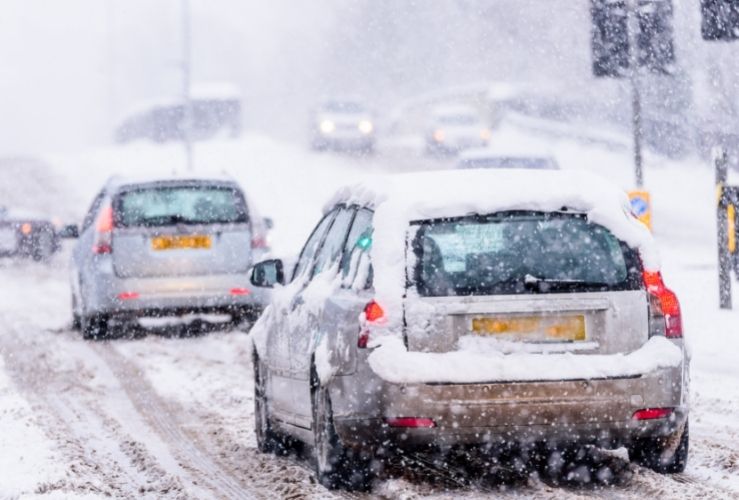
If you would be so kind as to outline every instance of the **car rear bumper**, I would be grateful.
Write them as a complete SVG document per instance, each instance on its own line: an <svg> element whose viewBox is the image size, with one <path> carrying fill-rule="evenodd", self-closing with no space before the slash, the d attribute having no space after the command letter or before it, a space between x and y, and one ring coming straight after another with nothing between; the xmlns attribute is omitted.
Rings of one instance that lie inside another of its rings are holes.
<svg viewBox="0 0 739 500"><path fill-rule="evenodd" d="M181 314L189 312L259 313L269 301L269 290L251 287L248 274L240 274L146 278L119 278L112 274L99 274L84 291L87 314L94 313L136 317Z"/></svg>
<svg viewBox="0 0 739 500"><path fill-rule="evenodd" d="M610 379L533 382L514 382L483 384L423 384L403 385L380 382L369 384L362 391L374 394L359 394L359 399L379 401L375 409L365 408L365 417L352 412L349 402L340 395L349 388L341 387L332 392L337 432L348 445L359 446L368 442L378 445L390 443L407 448L508 444L543 443L554 446L578 443L598 444L604 446L627 445L642 436L669 435L680 429L687 417L687 404L683 389L683 373L680 367L660 370L642 376ZM387 426L387 418L411 417L434 420L434 428L400 428ZM673 408L672 417L652 420L634 420L634 412L646 408ZM346 381L336 381L340 386L354 377L340 377Z"/></svg>

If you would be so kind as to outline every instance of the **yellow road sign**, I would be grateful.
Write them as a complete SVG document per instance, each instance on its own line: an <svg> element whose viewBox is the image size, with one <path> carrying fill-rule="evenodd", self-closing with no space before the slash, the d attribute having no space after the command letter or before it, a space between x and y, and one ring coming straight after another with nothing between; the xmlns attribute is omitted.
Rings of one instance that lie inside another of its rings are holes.
<svg viewBox="0 0 739 500"><path fill-rule="evenodd" d="M633 214L652 231L652 211L651 196L649 192L644 190L635 190L628 193Z"/></svg>

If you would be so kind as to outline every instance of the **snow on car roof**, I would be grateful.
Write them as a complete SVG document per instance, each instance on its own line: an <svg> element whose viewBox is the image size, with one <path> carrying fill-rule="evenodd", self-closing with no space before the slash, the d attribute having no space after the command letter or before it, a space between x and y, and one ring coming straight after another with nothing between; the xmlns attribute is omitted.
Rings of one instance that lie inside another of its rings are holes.
<svg viewBox="0 0 739 500"><path fill-rule="evenodd" d="M132 176L116 176L112 177L107 181L106 185L110 190L114 190L123 186L129 185L176 181L204 181L236 183L235 179L226 174L216 174L212 173L204 174L174 171L169 175L155 174L147 175L147 174Z"/></svg>
<svg viewBox="0 0 739 500"><path fill-rule="evenodd" d="M511 210L560 211L564 209L586 214L591 221L607 228L620 239L639 251L645 267L651 270L659 270L659 256L649 230L632 215L626 193L608 181L591 173L579 171L543 171L470 169L411 173L375 177L363 183L341 188L324 208L326 212L338 203L354 204L371 207L375 210L372 255L377 296L389 301L402 296L405 285L405 238L410 222L475 214L486 214Z"/></svg>

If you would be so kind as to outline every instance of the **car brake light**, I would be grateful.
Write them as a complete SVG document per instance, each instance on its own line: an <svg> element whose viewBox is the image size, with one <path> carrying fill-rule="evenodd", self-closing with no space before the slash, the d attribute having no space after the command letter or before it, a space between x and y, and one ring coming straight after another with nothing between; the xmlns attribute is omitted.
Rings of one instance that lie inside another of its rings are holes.
<svg viewBox="0 0 739 500"><path fill-rule="evenodd" d="M358 348L366 348L369 340L370 332L368 327L373 324L382 323L385 319L385 314L383 309L376 301L372 300L365 307L363 313L364 319L363 324L360 328L360 332L358 340Z"/></svg>
<svg viewBox="0 0 739 500"><path fill-rule="evenodd" d="M635 420L650 420L663 418L667 417L672 414L673 410L672 408L648 408L646 409L642 409L635 412L632 417Z"/></svg>
<svg viewBox="0 0 739 500"><path fill-rule="evenodd" d="M112 232L114 227L113 210L111 205L106 205L101 211L96 222L96 234L92 250L94 254L108 254L112 253Z"/></svg>
<svg viewBox="0 0 739 500"><path fill-rule="evenodd" d="M681 311L679 301L675 293L668 289L664 283L660 272L654 272L644 271L643 278L647 291L650 296L650 308L651 312L650 325L650 335L661 334L669 338L679 338L683 337Z"/></svg>
<svg viewBox="0 0 739 500"><path fill-rule="evenodd" d="M118 299L123 300L132 300L140 298L140 294L137 292L122 292L117 295Z"/></svg>
<svg viewBox="0 0 739 500"><path fill-rule="evenodd" d="M386 418L385 421L388 426L398 428L432 428L436 427L436 423L431 418L407 417L400 417L396 418Z"/></svg>
<svg viewBox="0 0 739 500"><path fill-rule="evenodd" d="M264 249L268 248L267 240L266 237L262 236L254 236L251 240L251 247L254 249Z"/></svg>

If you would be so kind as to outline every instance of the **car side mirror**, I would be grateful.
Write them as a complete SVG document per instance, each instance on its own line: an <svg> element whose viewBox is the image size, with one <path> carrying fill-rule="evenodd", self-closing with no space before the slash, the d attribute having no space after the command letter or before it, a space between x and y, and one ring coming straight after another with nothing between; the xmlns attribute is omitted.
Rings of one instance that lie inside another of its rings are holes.
<svg viewBox="0 0 739 500"><path fill-rule="evenodd" d="M278 259L272 259L259 262L253 267L250 280L254 286L262 288L272 288L278 284L283 285L285 280L284 275L284 266L282 260Z"/></svg>
<svg viewBox="0 0 739 500"><path fill-rule="evenodd" d="M272 218L268 217L264 217L263 220L265 225L268 230L270 230L274 228L274 222Z"/></svg>
<svg viewBox="0 0 739 500"><path fill-rule="evenodd" d="M79 237L79 228L76 224L67 225L62 227L58 232L58 237L65 239L74 239Z"/></svg>

